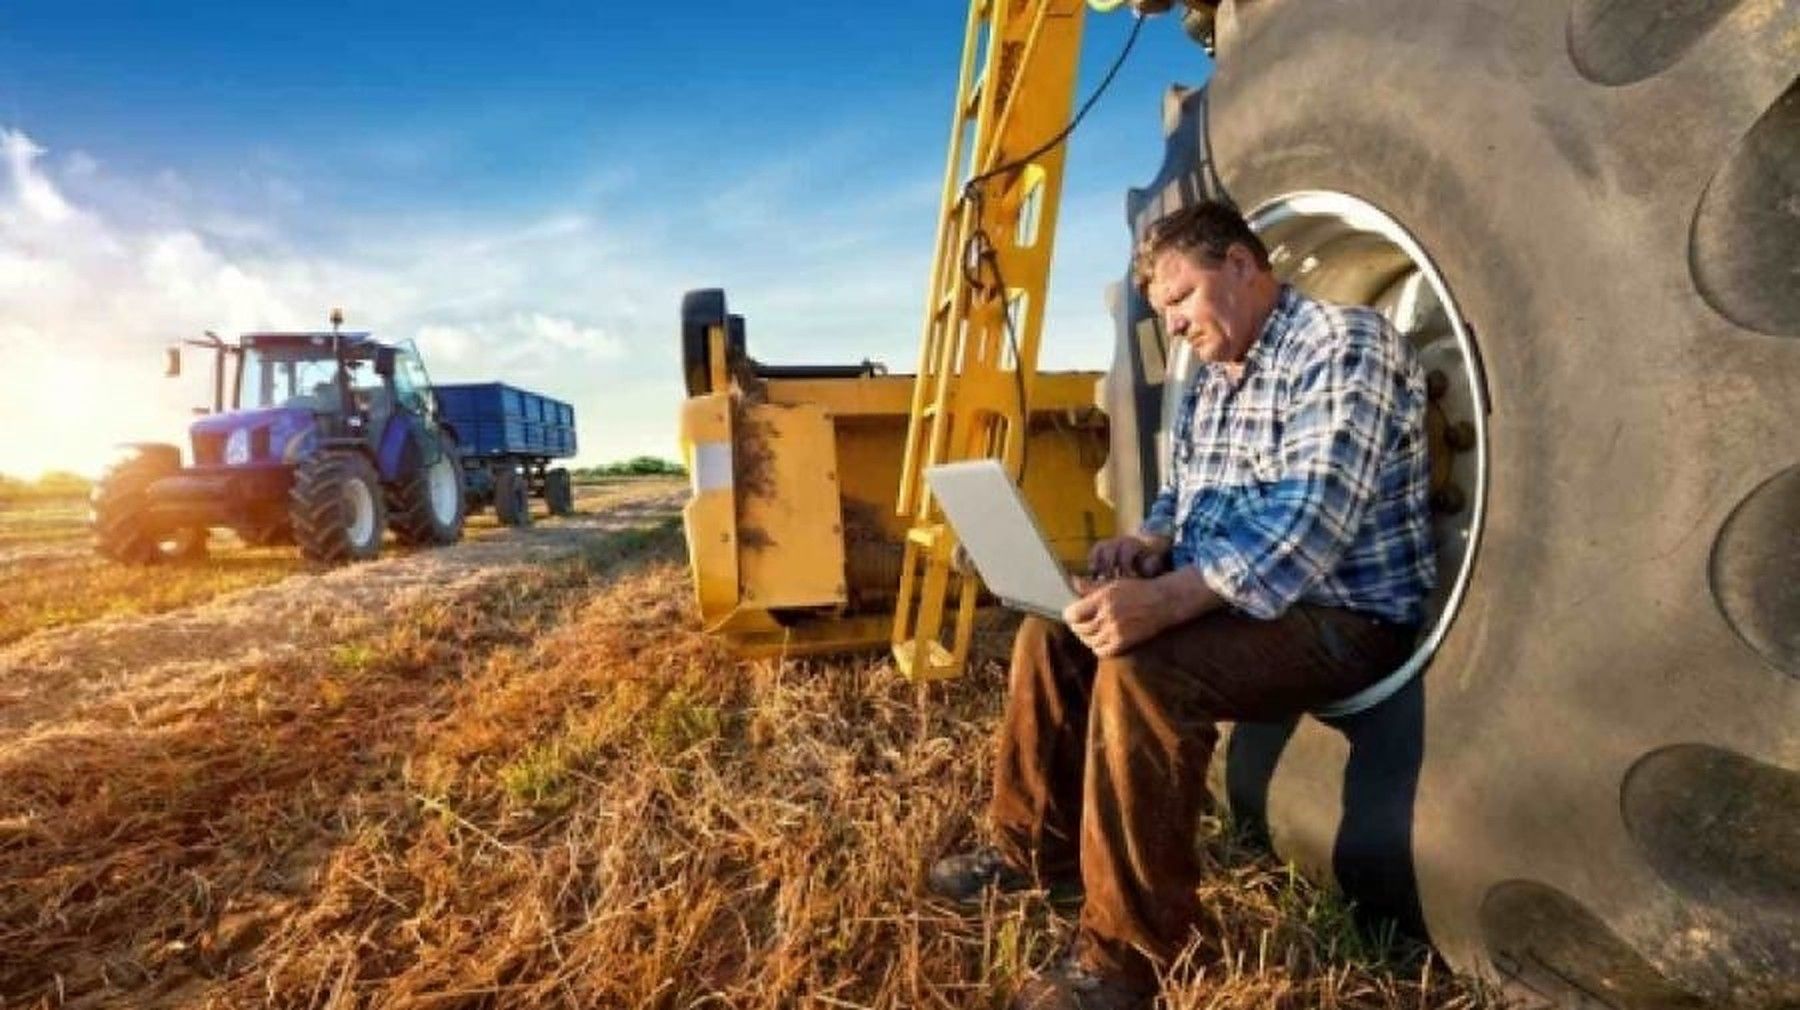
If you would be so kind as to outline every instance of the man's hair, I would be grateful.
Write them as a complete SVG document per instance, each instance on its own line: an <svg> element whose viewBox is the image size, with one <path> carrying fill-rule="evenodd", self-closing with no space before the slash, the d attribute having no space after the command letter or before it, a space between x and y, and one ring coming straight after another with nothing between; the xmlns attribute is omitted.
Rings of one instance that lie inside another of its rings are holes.
<svg viewBox="0 0 1800 1010"><path fill-rule="evenodd" d="M1147 229L1134 259L1134 278L1141 292L1147 290L1156 260L1167 251L1179 252L1206 266L1216 266L1224 261L1231 245L1240 244L1246 247L1259 267L1269 270L1270 262L1266 248L1235 207L1222 201L1202 200L1156 220Z"/></svg>

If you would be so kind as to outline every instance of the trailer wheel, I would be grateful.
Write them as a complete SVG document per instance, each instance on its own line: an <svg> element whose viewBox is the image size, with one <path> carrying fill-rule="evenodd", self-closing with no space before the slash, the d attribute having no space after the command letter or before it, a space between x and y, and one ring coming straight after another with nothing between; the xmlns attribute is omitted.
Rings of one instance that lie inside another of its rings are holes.
<svg viewBox="0 0 1800 1010"><path fill-rule="evenodd" d="M1397 3L1229 4L1222 15L1218 68L1208 92L1210 163L1234 202L1269 226L1276 267L1299 286L1399 282L1412 266L1372 245L1369 207L1413 239L1479 343L1485 417L1467 417L1484 476L1441 504L1481 515L1466 561L1443 572L1462 596L1453 620L1426 644L1427 673L1391 704L1338 723L1342 736L1308 719L1280 734L1233 734L1225 777L1237 798L1259 779L1273 837L1286 854L1360 897L1411 877L1429 934L1453 963L1571 1003L1602 993L1617 1007L1783 1005L1800 997L1792 935L1794 877L1744 875L1740 866L1788 866L1800 816L1793 804L1747 806L1729 829L1703 827L1717 795L1735 795L1737 769L1754 767L1799 789L1792 729L1800 720L1800 493L1792 408L1800 399L1800 310L1791 270L1799 244L1800 89L1791 56L1800 7L1744 1L1638 5L1585 0ZM1391 846L1401 861L1361 874Z"/></svg>
<svg viewBox="0 0 1800 1010"><path fill-rule="evenodd" d="M559 467L548 470L545 475L545 499L551 514L555 516L568 516L575 512L572 483L569 470Z"/></svg>
<svg viewBox="0 0 1800 1010"><path fill-rule="evenodd" d="M170 531L153 525L147 509L147 490L154 481L180 470L179 448L166 445L141 445L110 467L90 492L91 522L98 554L125 564L148 565L167 559L193 556L196 539L203 557L205 539L203 530L197 539L191 531Z"/></svg>
<svg viewBox="0 0 1800 1010"><path fill-rule="evenodd" d="M164 557L171 560L198 561L207 558L209 553L210 530L205 527L183 527L169 532L159 539L159 547Z"/></svg>
<svg viewBox="0 0 1800 1010"><path fill-rule="evenodd" d="M494 472L494 503L497 519L505 526L524 527L532 524L529 479L511 466L503 464Z"/></svg>
<svg viewBox="0 0 1800 1010"><path fill-rule="evenodd" d="M299 463L289 498L292 528L303 557L316 564L333 565L374 558L379 554L385 523L385 505L378 474L365 456L353 451L323 450Z"/></svg>
<svg viewBox="0 0 1800 1010"><path fill-rule="evenodd" d="M466 511L466 503L459 452L453 438L447 433L439 431L440 450L435 461L404 476L388 492L389 520L399 542L410 545L444 545L454 543L461 539Z"/></svg>
<svg viewBox="0 0 1800 1010"><path fill-rule="evenodd" d="M264 548L288 545L293 543L293 536L288 520L284 518L236 528L234 532L245 545L254 548Z"/></svg>

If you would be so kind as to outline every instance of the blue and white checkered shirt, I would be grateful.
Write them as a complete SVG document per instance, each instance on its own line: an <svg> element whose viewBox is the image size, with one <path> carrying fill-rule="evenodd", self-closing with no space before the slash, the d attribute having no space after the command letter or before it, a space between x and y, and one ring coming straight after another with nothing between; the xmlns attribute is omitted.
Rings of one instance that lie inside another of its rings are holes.
<svg viewBox="0 0 1800 1010"><path fill-rule="evenodd" d="M1409 344L1374 310L1321 303L1283 285L1276 306L1248 354L1239 383L1233 384L1221 366L1202 366L1189 386L1172 429L1169 473L1141 529L1173 539L1172 563L1198 566L1207 584L1231 606L1256 618L1273 619L1297 602L1348 608L1397 623L1416 623L1436 574L1428 506L1429 470L1424 418L1427 400L1423 372Z"/></svg>

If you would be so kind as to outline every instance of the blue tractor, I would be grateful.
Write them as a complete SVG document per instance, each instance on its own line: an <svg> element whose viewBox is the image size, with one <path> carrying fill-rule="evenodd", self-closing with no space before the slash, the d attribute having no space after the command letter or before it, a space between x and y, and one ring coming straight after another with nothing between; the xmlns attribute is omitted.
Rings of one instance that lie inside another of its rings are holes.
<svg viewBox="0 0 1800 1010"><path fill-rule="evenodd" d="M387 528L404 544L449 544L461 539L466 508L456 433L440 416L432 384L412 343L380 344L367 333L341 333L341 315L333 312L331 332L245 334L233 345L209 333L206 341L185 341L213 352L213 404L191 427L193 465L183 468L177 445L135 444L99 481L92 495L92 519L98 552L117 561L144 565L172 557L203 555L210 529L225 526L250 545L297 544L304 558L330 566L377 556ZM170 348L168 374L180 375L181 349Z"/></svg>

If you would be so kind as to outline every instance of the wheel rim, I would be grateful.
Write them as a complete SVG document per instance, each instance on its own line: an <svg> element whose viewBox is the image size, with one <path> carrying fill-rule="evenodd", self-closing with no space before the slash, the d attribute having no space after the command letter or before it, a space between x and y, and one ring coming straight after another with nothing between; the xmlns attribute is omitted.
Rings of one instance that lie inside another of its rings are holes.
<svg viewBox="0 0 1800 1010"><path fill-rule="evenodd" d="M1426 601L1423 628L1414 651L1399 668L1371 688L1320 711L1340 716L1367 708L1390 696L1423 669L1441 644L1465 596L1484 521L1489 472L1486 388L1474 339L1443 278L1419 242L1387 213L1356 197L1336 192L1302 190L1269 200L1248 214L1249 224L1265 240L1276 277L1311 295L1335 302L1376 306L1414 346L1425 371L1443 376L1434 383L1433 406L1448 425L1467 424L1468 446L1450 456L1448 491L1434 487L1433 530L1437 546L1438 584ZM1170 365L1180 381L1166 383L1163 411L1165 423L1173 417L1194 364L1184 343L1176 342Z"/></svg>
<svg viewBox="0 0 1800 1010"><path fill-rule="evenodd" d="M366 545L373 537L376 525L374 500L372 492L364 480L354 479L346 483L343 493L348 513L347 534L352 544L358 546Z"/></svg>
<svg viewBox="0 0 1800 1010"><path fill-rule="evenodd" d="M430 500L434 518L439 524L448 524L454 521L457 506L458 476L449 455L445 454L431 467L428 475Z"/></svg>

